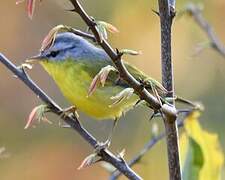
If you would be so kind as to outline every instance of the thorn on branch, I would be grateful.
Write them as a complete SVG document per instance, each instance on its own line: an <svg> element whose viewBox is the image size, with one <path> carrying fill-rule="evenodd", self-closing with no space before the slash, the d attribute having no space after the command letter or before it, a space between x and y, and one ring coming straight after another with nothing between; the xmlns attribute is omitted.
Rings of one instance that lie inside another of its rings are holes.
<svg viewBox="0 0 225 180"><path fill-rule="evenodd" d="M66 8L66 11L72 12L76 12L76 11L75 7L74 9L69 9L67 10Z"/></svg>
<svg viewBox="0 0 225 180"><path fill-rule="evenodd" d="M149 123L154 117L156 117L157 114L159 114L159 110L153 110L153 112L150 117L149 119Z"/></svg>
<svg viewBox="0 0 225 180"><path fill-rule="evenodd" d="M125 162L124 159L124 158L126 151L124 148L122 151L118 153L117 157L122 161Z"/></svg>
<svg viewBox="0 0 225 180"><path fill-rule="evenodd" d="M135 103L134 107L136 107L144 101L141 99L140 99Z"/></svg>
<svg viewBox="0 0 225 180"><path fill-rule="evenodd" d="M153 9L151 9L153 13L157 15L159 17L160 16L159 12Z"/></svg>
<svg viewBox="0 0 225 180"><path fill-rule="evenodd" d="M116 48L117 60L120 60L122 58L123 54L123 53L120 52L118 48Z"/></svg>

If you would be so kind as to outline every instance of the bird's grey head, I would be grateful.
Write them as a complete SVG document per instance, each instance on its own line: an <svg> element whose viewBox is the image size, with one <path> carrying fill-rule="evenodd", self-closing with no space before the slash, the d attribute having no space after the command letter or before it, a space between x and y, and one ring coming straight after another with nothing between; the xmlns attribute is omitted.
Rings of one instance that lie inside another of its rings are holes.
<svg viewBox="0 0 225 180"><path fill-rule="evenodd" d="M53 45L49 48L45 50L40 53L39 57L42 57L39 59L44 59L50 61L62 61L70 58L71 59L77 60L88 59L107 59L108 57L105 52L101 49L96 47L92 44L83 38L79 36L69 32L66 32L62 33L58 33L56 37Z"/></svg>

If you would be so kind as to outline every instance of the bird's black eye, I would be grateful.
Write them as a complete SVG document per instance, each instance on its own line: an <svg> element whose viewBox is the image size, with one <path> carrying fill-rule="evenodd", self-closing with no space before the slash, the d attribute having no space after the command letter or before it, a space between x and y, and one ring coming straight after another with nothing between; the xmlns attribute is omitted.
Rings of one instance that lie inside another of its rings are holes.
<svg viewBox="0 0 225 180"><path fill-rule="evenodd" d="M53 57L53 58L57 56L59 53L59 51L51 51L49 55L49 57Z"/></svg>

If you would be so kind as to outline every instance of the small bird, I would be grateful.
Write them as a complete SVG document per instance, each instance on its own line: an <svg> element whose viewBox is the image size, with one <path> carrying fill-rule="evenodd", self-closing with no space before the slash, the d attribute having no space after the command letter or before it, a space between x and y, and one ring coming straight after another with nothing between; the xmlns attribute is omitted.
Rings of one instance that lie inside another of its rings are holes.
<svg viewBox="0 0 225 180"><path fill-rule="evenodd" d="M62 93L79 111L83 112L89 116L99 120L110 119L114 119L117 123L117 119L121 117L122 114L132 108L140 98L134 93L128 98L126 98L122 101L113 105L113 97L121 92L130 86L126 82L119 78L118 72L113 71L109 73L104 87L100 86L88 97L88 92L90 85L95 77L101 70L103 68L109 65L114 67L114 65L110 58L103 49L99 48L82 37L69 32L65 32L63 33L58 33L53 44L48 48L42 51L38 55L27 60L27 62L31 62L35 61L39 62L54 80L60 89ZM160 83L146 75L141 71L125 62L124 62L127 69L136 79L140 79L154 86L157 91L160 95L167 92L165 89ZM147 86L148 90L152 93L152 86Z"/></svg>

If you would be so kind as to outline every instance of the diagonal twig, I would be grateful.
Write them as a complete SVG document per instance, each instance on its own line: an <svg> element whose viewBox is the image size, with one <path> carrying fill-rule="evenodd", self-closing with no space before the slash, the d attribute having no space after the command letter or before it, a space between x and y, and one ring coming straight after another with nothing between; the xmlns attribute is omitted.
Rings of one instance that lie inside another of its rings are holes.
<svg viewBox="0 0 225 180"><path fill-rule="evenodd" d="M67 27L69 32L73 33L79 36L81 36L85 38L87 38L93 41L94 43L96 41L95 36L91 35L93 34L86 33L82 31L69 27Z"/></svg>
<svg viewBox="0 0 225 180"><path fill-rule="evenodd" d="M210 42L212 48L216 50L219 53L225 58L225 48L224 44L220 41L213 29L204 17L203 17L201 8L196 5L192 3L189 3L186 8L186 12L191 15L194 19L195 21L199 26L206 34Z"/></svg>
<svg viewBox="0 0 225 180"><path fill-rule="evenodd" d="M131 167L135 164L139 162L150 149L158 142L165 137L165 132L163 133L158 136L151 139L138 154L128 163L130 167ZM109 179L111 180L115 180L118 179L121 174L119 171L115 171L115 173L114 171Z"/></svg>
<svg viewBox="0 0 225 180"><path fill-rule="evenodd" d="M16 66L8 59L2 54L0 52L0 62L4 64L8 69L22 81L26 84L26 86L30 88L42 101L48 105L52 112L56 114L60 117L68 124L78 133L94 148L98 145L98 143L96 139L83 127L75 116L61 116L62 108L57 104L41 89L32 81L24 70ZM106 150L101 150L98 155L102 158L101 159L111 164L126 176L130 179L139 180L141 179L126 163L123 159L117 157L112 153L109 150L105 149Z"/></svg>
<svg viewBox="0 0 225 180"><path fill-rule="evenodd" d="M176 117L176 109L175 109L167 104L164 104L161 108L160 102L142 86L142 84L133 77L127 70L121 58L121 54L116 52L109 44L105 39L101 37L96 26L96 23L94 19L88 15L81 5L78 0L70 0L74 7L74 12L77 12L85 23L86 23L88 27L92 32L95 37L97 42L104 50L109 56L112 60L117 68L120 74L120 77L126 81L135 91L135 92L139 95L140 99L144 100L151 105L152 108L156 110L162 109L162 111L166 114L164 115L172 116Z"/></svg>

